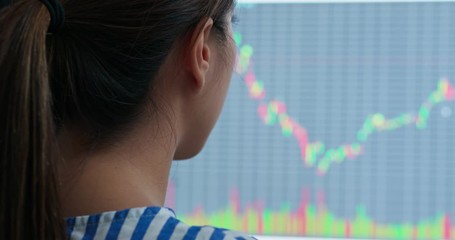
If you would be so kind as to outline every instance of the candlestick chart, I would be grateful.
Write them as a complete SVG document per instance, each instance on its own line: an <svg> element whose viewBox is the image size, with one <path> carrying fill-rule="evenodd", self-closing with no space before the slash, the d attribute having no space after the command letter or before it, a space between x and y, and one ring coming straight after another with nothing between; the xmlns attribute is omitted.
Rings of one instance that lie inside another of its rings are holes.
<svg viewBox="0 0 455 240"><path fill-rule="evenodd" d="M279 125L284 136L293 136L298 141L302 159L307 166L312 166L317 165L317 172L324 175L328 170L331 164L335 162L342 162L349 158L352 159L360 155L363 151L363 147L361 143L367 141L370 136L377 132L381 132L392 131L409 125L413 125L419 129L425 129L432 110L435 105L446 102L450 102L455 100L455 89L447 78L439 81L437 88L423 103L415 114L411 113L404 113L396 117L388 119L381 113L376 113L368 117L357 134L357 142L330 149L326 149L324 143L318 141L311 144L306 129L289 116L287 109L286 104L277 100L273 100L266 103L263 101L266 95L266 90L263 82L257 80L252 65L253 48L249 45L241 45L242 34L237 33L235 38L240 50L239 62L237 66L237 71L243 78L247 87L251 99L260 101L261 103L258 109L258 114L265 125Z"/></svg>
<svg viewBox="0 0 455 240"><path fill-rule="evenodd" d="M395 239L455 239L455 223L454 191L455 129L453 111L455 104L455 71L452 66L455 61L455 30L450 27L455 18L455 3L411 3L261 4L239 6L237 10L242 22L236 28L234 38L238 51L236 67L225 109L219 122L202 153L192 161L174 164L168 194L168 206L173 207L184 221L197 225L213 225L259 235L271 235Z"/></svg>

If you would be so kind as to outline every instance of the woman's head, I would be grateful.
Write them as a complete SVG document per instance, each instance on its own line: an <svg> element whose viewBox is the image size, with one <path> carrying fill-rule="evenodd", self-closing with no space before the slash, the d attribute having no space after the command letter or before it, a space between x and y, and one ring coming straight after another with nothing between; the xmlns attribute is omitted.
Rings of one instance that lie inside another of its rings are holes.
<svg viewBox="0 0 455 240"><path fill-rule="evenodd" d="M57 175L55 170L58 158L53 147L59 131L67 125L76 126L81 130L88 132L98 141L116 138L129 129L145 113L176 120L181 132L175 158L188 158L199 151L219 114L230 77L234 57L229 16L233 6L233 0L117 0L105 1L83 0L64 0L63 4L66 14L65 26L58 32L52 35L46 34L50 19L48 11L41 2L34 0L14 0L0 11L0 111L2 115L0 134L1 151L0 238L40 237L44 239L61 236L63 229L54 227L61 222L57 198ZM178 115L168 109L169 101L180 108ZM186 117L184 121L178 118L182 116Z"/></svg>
<svg viewBox="0 0 455 240"><path fill-rule="evenodd" d="M191 38L202 22L213 19L213 26L210 33L218 38L220 47L224 49L229 40L229 22L226 17L233 6L233 1L217 0L180 0L132 0L88 1L68 1L64 4L67 16L64 29L54 36L48 38L50 69L50 80L53 96L55 118L58 125L69 121L83 123L83 125L95 134L107 137L127 127L144 109L144 104L150 99L157 108L165 104L149 93L157 84L157 75L171 50L180 48L182 53L185 48L191 48ZM174 72L183 65L174 65Z"/></svg>
<svg viewBox="0 0 455 240"><path fill-rule="evenodd" d="M171 52L176 53L169 59L172 73L179 73L191 58L196 58L194 50L197 39L207 29L212 43L211 61L218 57L218 62L212 62L210 69L211 79L217 74L227 75L223 71L232 69L232 42L229 16L233 7L233 1L219 0L185 0L181 1L169 0L152 1L148 0L116 0L99 2L87 1L69 1L65 2L66 16L65 28L57 34L49 38L50 82L53 94L55 119L58 125L69 121L78 123L95 136L109 141L114 139L129 129L143 112L148 112L158 117L172 114L169 104L175 97L170 98L162 97L164 89L159 87L159 81L165 81L166 88L176 89L171 80L179 76L164 76L159 80L158 73ZM179 139L180 145L176 158L188 158L198 152L208 134L206 130L211 128L208 119L199 119L196 123L207 122L206 126L188 128L197 134L187 133L193 136L192 140ZM219 87L214 87L213 92L220 91L227 80L219 79ZM203 104L218 102L218 95L211 94L212 98ZM218 47L218 51L214 51L213 46ZM202 109L191 109L196 112ZM211 20L210 26L205 24ZM175 91L170 96L175 96Z"/></svg>

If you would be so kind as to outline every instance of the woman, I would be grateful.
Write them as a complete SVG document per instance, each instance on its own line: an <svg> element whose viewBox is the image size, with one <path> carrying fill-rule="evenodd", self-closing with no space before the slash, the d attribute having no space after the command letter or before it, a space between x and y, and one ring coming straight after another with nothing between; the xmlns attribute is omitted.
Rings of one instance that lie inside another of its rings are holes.
<svg viewBox="0 0 455 240"><path fill-rule="evenodd" d="M171 160L186 159L197 154L203 146L220 113L231 77L235 54L231 24L234 0L66 0L61 3L57 0L0 0L0 50L1 172L0 239L84 239L243 239L249 238L230 231L209 227L190 227L178 221L172 211L163 207Z"/></svg>

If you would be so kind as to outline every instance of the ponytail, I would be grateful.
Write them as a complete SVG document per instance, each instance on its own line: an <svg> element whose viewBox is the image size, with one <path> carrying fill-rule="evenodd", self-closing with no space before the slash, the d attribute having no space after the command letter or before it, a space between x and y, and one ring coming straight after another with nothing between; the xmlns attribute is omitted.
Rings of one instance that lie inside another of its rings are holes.
<svg viewBox="0 0 455 240"><path fill-rule="evenodd" d="M49 13L41 2L36 0L19 0L0 10L0 165L0 239L61 239L65 238L63 220L60 214L57 187L56 157L52 148L55 141L54 127L51 106L51 98L46 57L46 38L50 20Z"/></svg>

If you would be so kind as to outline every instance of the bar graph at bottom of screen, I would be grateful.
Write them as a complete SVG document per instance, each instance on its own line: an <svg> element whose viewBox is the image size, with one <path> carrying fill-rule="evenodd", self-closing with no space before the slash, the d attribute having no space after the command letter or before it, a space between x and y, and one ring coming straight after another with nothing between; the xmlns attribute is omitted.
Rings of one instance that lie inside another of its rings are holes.
<svg viewBox="0 0 455 240"><path fill-rule="evenodd" d="M259 235L311 236L326 237L363 238L396 239L455 239L455 225L452 218L446 213L440 213L416 223L389 224L376 222L369 214L365 207L360 205L356 209L355 216L350 219L344 219L331 212L325 202L324 193L318 193L316 197L316 203L310 203L310 191L303 190L301 200L297 208L292 208L290 204L284 204L278 209L269 209L260 201L252 203L242 208L240 202L238 191L231 191L229 205L219 211L209 213L205 211L203 207L195 208L192 213L185 215L179 215L180 219L189 224L196 225L211 225Z"/></svg>

